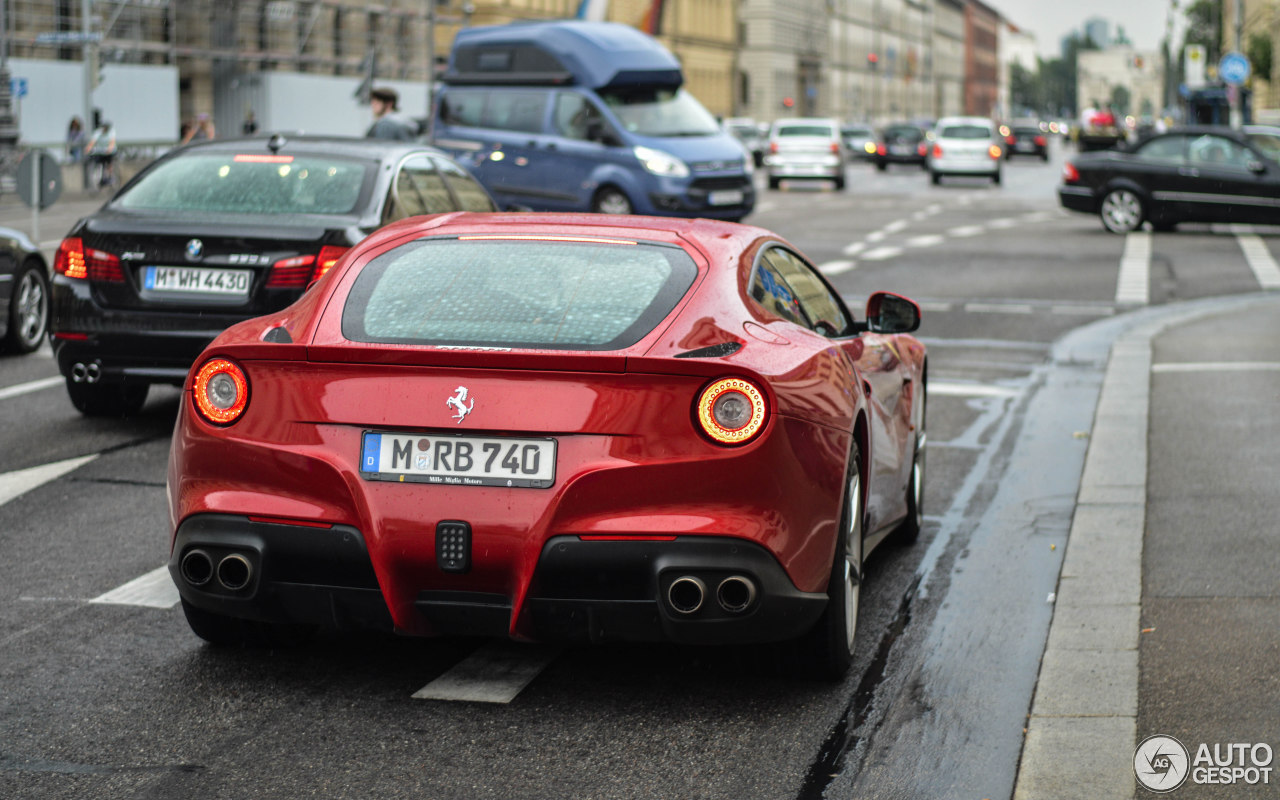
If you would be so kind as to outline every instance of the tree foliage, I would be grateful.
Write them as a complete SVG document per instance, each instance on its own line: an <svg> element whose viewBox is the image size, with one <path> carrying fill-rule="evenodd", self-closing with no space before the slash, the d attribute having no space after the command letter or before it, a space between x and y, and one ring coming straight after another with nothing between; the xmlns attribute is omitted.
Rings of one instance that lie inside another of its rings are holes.
<svg viewBox="0 0 1280 800"><path fill-rule="evenodd" d="M1262 33L1254 33L1250 36L1246 49L1246 54L1251 64L1252 74L1267 80L1271 80L1273 65L1273 45L1270 36Z"/></svg>
<svg viewBox="0 0 1280 800"><path fill-rule="evenodd" d="M1185 10L1186 27L1184 35L1184 46L1195 44L1203 45L1206 49L1207 63L1216 64L1222 55L1220 45L1222 26L1222 5L1220 0L1195 0Z"/></svg>

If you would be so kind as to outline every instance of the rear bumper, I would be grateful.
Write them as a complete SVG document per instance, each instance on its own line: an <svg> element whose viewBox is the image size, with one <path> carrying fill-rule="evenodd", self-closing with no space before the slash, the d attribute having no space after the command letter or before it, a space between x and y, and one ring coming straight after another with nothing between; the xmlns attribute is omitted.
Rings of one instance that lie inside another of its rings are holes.
<svg viewBox="0 0 1280 800"><path fill-rule="evenodd" d="M1057 188L1059 200L1062 207L1069 210L1087 213L1096 213L1098 209L1098 202L1092 190L1087 187L1064 185Z"/></svg>
<svg viewBox="0 0 1280 800"><path fill-rule="evenodd" d="M546 641L664 641L691 644L759 643L799 637L815 623L828 602L825 593L799 592L773 556L760 546L739 540L684 536L668 541L593 541L574 536L556 536L543 546L527 597L517 608L516 599L495 593L423 590L412 604L427 630L437 634L507 636ZM235 515L202 514L189 518L178 527L168 567L182 597L194 606L228 616L271 622L293 622L389 630L394 627L361 532L349 526L318 528L259 521ZM672 584L682 579L706 587L698 607L679 609L671 602ZM244 558L250 576L242 587L229 587L220 581L219 566L228 557ZM433 576L424 573L423 584L430 585Z"/></svg>
<svg viewBox="0 0 1280 800"><path fill-rule="evenodd" d="M929 168L932 173L940 175L997 175L1001 170L1001 164L999 160L986 157L980 159L935 159L929 162Z"/></svg>

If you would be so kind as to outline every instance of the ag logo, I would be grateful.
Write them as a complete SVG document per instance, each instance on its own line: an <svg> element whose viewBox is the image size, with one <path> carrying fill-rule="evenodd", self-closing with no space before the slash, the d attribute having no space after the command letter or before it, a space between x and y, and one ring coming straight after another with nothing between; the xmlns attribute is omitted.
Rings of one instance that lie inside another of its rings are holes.
<svg viewBox="0 0 1280 800"><path fill-rule="evenodd" d="M1187 779L1189 772L1189 755L1187 749L1174 737L1161 735L1153 735L1143 740L1136 749L1133 764L1135 776L1140 785L1154 793L1165 793L1179 788Z"/></svg>

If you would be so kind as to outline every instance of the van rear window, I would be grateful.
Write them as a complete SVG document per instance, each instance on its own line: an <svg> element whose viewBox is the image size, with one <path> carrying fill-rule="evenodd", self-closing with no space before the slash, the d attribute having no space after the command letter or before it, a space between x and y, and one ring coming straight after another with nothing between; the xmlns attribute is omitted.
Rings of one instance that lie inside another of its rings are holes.
<svg viewBox="0 0 1280 800"><path fill-rule="evenodd" d="M421 239L384 254L365 267L355 282L342 314L342 333L350 341L432 345L454 345L573 350L616 350L635 344L666 318L693 282L698 269L682 249L670 245L553 241L534 239Z"/></svg>
<svg viewBox="0 0 1280 800"><path fill-rule="evenodd" d="M548 99L548 91L539 89L450 89L442 101L442 118L445 123L456 125L534 133L542 133Z"/></svg>

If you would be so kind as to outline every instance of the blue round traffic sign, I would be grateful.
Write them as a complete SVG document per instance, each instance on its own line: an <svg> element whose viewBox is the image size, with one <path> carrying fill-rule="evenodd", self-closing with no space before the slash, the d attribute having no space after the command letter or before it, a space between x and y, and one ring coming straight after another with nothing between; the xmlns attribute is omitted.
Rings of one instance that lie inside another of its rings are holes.
<svg viewBox="0 0 1280 800"><path fill-rule="evenodd" d="M1251 70L1251 66L1247 57L1239 52L1230 52L1222 56L1219 65L1219 74L1223 81L1229 84L1236 85L1243 84L1249 77Z"/></svg>

